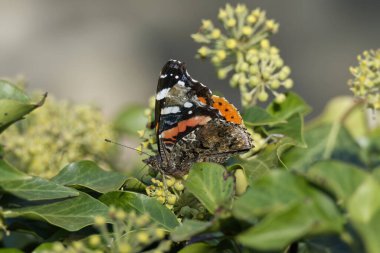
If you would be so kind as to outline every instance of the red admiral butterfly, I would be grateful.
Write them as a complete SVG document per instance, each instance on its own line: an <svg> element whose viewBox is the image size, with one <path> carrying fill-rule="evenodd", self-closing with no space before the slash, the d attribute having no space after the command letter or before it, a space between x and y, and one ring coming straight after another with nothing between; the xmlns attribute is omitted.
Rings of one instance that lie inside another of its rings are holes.
<svg viewBox="0 0 380 253"><path fill-rule="evenodd" d="M252 140L247 130L237 109L224 98L213 95L209 88L194 79L188 74L185 64L175 60L170 60L163 67L159 77L156 96L154 129L156 133L158 148L158 155L150 157L144 161L153 168L161 171L169 175L180 177L187 173L194 162L210 162L223 163L231 156L236 154L243 153L252 148Z"/></svg>

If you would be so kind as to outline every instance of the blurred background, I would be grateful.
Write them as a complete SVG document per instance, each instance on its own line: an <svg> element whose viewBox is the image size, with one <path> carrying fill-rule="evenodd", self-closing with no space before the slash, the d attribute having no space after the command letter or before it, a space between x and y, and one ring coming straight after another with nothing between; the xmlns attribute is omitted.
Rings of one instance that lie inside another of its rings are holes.
<svg viewBox="0 0 380 253"><path fill-rule="evenodd" d="M27 81L27 89L32 90L39 89L53 94L57 97L77 102L89 102L97 105L108 115L114 115L122 105L134 103L147 104L148 97L155 92L159 72L163 64L170 58L186 61L190 74L214 90L218 90L227 95L228 100L239 104L238 91L229 89L227 81L217 80L213 66L208 62L203 62L194 58L198 45L190 38L191 34L197 32L203 18L216 20L218 9L224 6L227 1L216 0L202 1L198 0L186 1L167 0L155 1L112 1L90 0L64 1L50 0L0 0L0 76L15 77L22 74ZM300 93L314 108L314 114L319 113L328 99L339 94L350 94L346 83L350 77L348 67L356 63L356 56L364 50L379 47L380 1L328 0L316 0L312 1L296 0L279 1L275 0L241 1L251 9L261 7L267 11L267 16L274 19L280 23L280 32L271 38L274 45L280 48L282 57L292 70L291 76L295 82L295 91Z"/></svg>

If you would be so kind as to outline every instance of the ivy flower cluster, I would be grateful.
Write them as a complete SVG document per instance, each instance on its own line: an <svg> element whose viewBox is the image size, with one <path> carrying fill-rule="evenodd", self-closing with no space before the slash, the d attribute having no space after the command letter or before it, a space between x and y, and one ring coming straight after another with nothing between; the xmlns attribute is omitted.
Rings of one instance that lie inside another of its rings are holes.
<svg viewBox="0 0 380 253"><path fill-rule="evenodd" d="M141 252L148 247L151 251L148 252L162 253L170 250L171 245L171 241L165 239L166 234L167 232L153 223L147 214L138 215L133 211L128 213L120 209L111 207L109 211L109 217L112 221L112 225L110 229L106 223L106 217L101 216L95 217L95 227L99 230L100 234L91 235L90 237L80 241L75 241L67 245L56 241L51 248L45 252L62 253L88 253L92 252L107 253L134 253ZM150 246L156 242L160 242L155 246Z"/></svg>
<svg viewBox="0 0 380 253"><path fill-rule="evenodd" d="M174 206L185 188L184 183L186 176L182 179L180 179L170 176L165 176L165 180L160 180L156 178L151 178L152 184L146 187L146 192L148 196L155 198L162 204L163 204L169 209L173 210Z"/></svg>
<svg viewBox="0 0 380 253"><path fill-rule="evenodd" d="M354 77L347 82L350 87L350 89L354 94L356 96L366 100L368 107L376 110L380 109L380 49L365 51L360 55L357 58L359 65L355 67L351 67L350 71L353 76Z"/></svg>
<svg viewBox="0 0 380 253"><path fill-rule="evenodd" d="M105 138L113 138L114 133L111 127L106 121L102 113L97 109L89 105L75 105L65 101L59 101L49 96L44 106L27 116L27 118L11 127L0 136L1 143L4 144L4 152L8 159L19 168L25 170L28 174L49 178L53 176L68 163L73 161L87 159L94 160L102 164L106 163L107 157L110 151L110 146L102 140Z"/></svg>
<svg viewBox="0 0 380 253"><path fill-rule="evenodd" d="M197 56L201 58L209 58L216 68L220 79L225 79L232 72L230 83L232 87L239 87L242 94L242 103L244 107L256 104L259 101L267 101L269 96L268 91L274 95L276 102L280 103L285 100L285 95L278 91L279 87L284 87L288 89L293 86L293 81L288 78L290 73L290 68L285 66L277 48L271 46L268 39L270 35L277 33L279 27L278 23L271 19L267 19L265 11L258 9L249 11L245 5L238 4L235 8L228 4L225 8L219 10L218 18L224 29L224 33L213 24L211 20L203 20L202 25L199 32L192 35L193 40L203 45L199 48Z"/></svg>

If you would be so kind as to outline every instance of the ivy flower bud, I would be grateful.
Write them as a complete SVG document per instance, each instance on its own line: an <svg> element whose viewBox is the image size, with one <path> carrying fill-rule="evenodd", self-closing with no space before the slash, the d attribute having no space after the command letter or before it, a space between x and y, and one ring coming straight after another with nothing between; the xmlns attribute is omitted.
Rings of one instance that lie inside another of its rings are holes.
<svg viewBox="0 0 380 253"><path fill-rule="evenodd" d="M236 19L232 18L229 18L226 22L226 26L232 28L230 27L234 27L235 26L237 22L236 23Z"/></svg>
<svg viewBox="0 0 380 253"><path fill-rule="evenodd" d="M252 24L256 23L257 19L254 15L253 16L252 14L247 17L247 22L248 24Z"/></svg>
<svg viewBox="0 0 380 253"><path fill-rule="evenodd" d="M202 47L198 49L198 54L203 58L207 57L209 55L210 49L204 46L202 46Z"/></svg>
<svg viewBox="0 0 380 253"><path fill-rule="evenodd" d="M269 40L265 39L264 39L260 41L260 45L263 49L267 49L270 48L270 44Z"/></svg>
<svg viewBox="0 0 380 253"><path fill-rule="evenodd" d="M216 39L220 38L221 34L221 33L220 29L213 29L210 35L210 36L212 39Z"/></svg>
<svg viewBox="0 0 380 253"><path fill-rule="evenodd" d="M94 222L96 226L102 226L106 224L106 219L102 216L97 216L94 218Z"/></svg>
<svg viewBox="0 0 380 253"><path fill-rule="evenodd" d="M171 176L167 176L166 181L166 183L168 187L172 187L175 183L176 179L175 178Z"/></svg>
<svg viewBox="0 0 380 253"><path fill-rule="evenodd" d="M260 80L257 76L251 76L249 79L249 83L251 86L252 87L256 87L258 84L259 86Z"/></svg>
<svg viewBox="0 0 380 253"><path fill-rule="evenodd" d="M129 253L133 252L133 250L131 246L132 245L127 244L129 243L122 242L119 244L118 251L121 253Z"/></svg>
<svg viewBox="0 0 380 253"><path fill-rule="evenodd" d="M278 24L273 20L267 20L265 24L268 30L269 30L273 33L276 33L278 30Z"/></svg>
<svg viewBox="0 0 380 253"><path fill-rule="evenodd" d="M164 238L166 233L165 230L164 230L160 228L157 229L156 228L154 232L156 236L157 237L160 239L163 239Z"/></svg>
<svg viewBox="0 0 380 253"><path fill-rule="evenodd" d="M275 101L275 102L280 104L281 103L285 101L286 97L285 95L281 93L282 94L276 94Z"/></svg>
<svg viewBox="0 0 380 253"><path fill-rule="evenodd" d="M150 243L149 242L149 234L147 232L141 231L143 232L138 232L136 237L137 237L138 242L144 244Z"/></svg>
<svg viewBox="0 0 380 253"><path fill-rule="evenodd" d="M183 185L182 181L177 181L174 186L175 189L179 191L182 191L184 188L184 183Z"/></svg>
<svg viewBox="0 0 380 253"><path fill-rule="evenodd" d="M127 215L123 210L120 209L116 211L115 216L116 219L121 221L125 220Z"/></svg>
<svg viewBox="0 0 380 253"><path fill-rule="evenodd" d="M289 89L293 87L293 80L289 79L286 79L283 84L283 86L287 89Z"/></svg>
<svg viewBox="0 0 380 253"><path fill-rule="evenodd" d="M172 194L168 196L167 199L167 203L171 205L174 205L175 204L177 199L175 195Z"/></svg>
<svg viewBox="0 0 380 253"><path fill-rule="evenodd" d="M216 56L220 59L218 60L222 61L226 58L226 54L227 55L225 50L219 50L216 52Z"/></svg>
<svg viewBox="0 0 380 253"><path fill-rule="evenodd" d="M92 247L96 247L97 246L101 243L101 239L99 235L93 235L89 237L89 243Z"/></svg>
<svg viewBox="0 0 380 253"><path fill-rule="evenodd" d="M262 102L268 101L267 100L269 95L268 94L265 90L262 90L258 95L258 99Z"/></svg>
<svg viewBox="0 0 380 253"><path fill-rule="evenodd" d="M234 74L230 80L230 83L231 87L237 87L239 82L240 75L237 73L235 74Z"/></svg>
<svg viewBox="0 0 380 253"><path fill-rule="evenodd" d="M247 36L249 36L253 33L253 29L249 26L244 26L242 29L242 33Z"/></svg>
<svg viewBox="0 0 380 253"><path fill-rule="evenodd" d="M201 29L210 30L213 28L213 25L211 20L202 20L202 24Z"/></svg>
<svg viewBox="0 0 380 253"><path fill-rule="evenodd" d="M276 79L274 80L270 83L270 87L273 89L278 89L280 86L280 81Z"/></svg>
<svg viewBox="0 0 380 253"><path fill-rule="evenodd" d="M262 13L262 12L259 8L255 8L257 9L253 10L252 15L256 17L260 17Z"/></svg>
<svg viewBox="0 0 380 253"><path fill-rule="evenodd" d="M165 197L161 196L156 199L162 204L166 203L165 202Z"/></svg>
<svg viewBox="0 0 380 253"><path fill-rule="evenodd" d="M218 17L220 20L224 20L228 15L226 11L223 9L219 9Z"/></svg>
<svg viewBox="0 0 380 253"><path fill-rule="evenodd" d="M236 8L235 9L236 14L241 15L243 13L247 12L247 8L246 6L242 4L238 4Z"/></svg>
<svg viewBox="0 0 380 253"><path fill-rule="evenodd" d="M232 49L236 48L237 44L237 41L234 39L227 39L225 43L225 44L228 49Z"/></svg>

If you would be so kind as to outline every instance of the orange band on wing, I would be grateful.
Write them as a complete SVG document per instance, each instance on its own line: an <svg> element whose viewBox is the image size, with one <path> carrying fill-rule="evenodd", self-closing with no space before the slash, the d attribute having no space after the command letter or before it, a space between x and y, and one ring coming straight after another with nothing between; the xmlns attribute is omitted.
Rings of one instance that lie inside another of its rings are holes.
<svg viewBox="0 0 380 253"><path fill-rule="evenodd" d="M217 96L213 95L212 97L214 104L213 102L213 107L219 110L219 111L225 118L228 122L231 122L237 124L242 124L242 119L240 114L238 111L235 107L235 106L230 103L224 98Z"/></svg>
<svg viewBox="0 0 380 253"><path fill-rule="evenodd" d="M205 125L211 118L208 116L194 116L196 117L189 118L189 119L178 122L177 126L162 132L162 138L167 139L175 140L179 133L180 133L185 131L187 127L194 127L200 125Z"/></svg>

